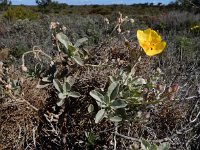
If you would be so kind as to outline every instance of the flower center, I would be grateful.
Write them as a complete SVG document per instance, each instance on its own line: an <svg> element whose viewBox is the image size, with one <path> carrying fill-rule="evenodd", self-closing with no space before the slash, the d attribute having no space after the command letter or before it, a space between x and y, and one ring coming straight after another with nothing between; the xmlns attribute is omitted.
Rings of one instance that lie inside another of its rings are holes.
<svg viewBox="0 0 200 150"><path fill-rule="evenodd" d="M155 44L151 42L147 41L147 43L146 43L150 50L153 50L153 48Z"/></svg>

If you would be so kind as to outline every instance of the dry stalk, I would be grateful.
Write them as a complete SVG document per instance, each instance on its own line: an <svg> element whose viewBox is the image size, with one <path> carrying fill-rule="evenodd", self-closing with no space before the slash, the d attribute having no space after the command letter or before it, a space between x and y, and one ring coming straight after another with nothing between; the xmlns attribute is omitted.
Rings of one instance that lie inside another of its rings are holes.
<svg viewBox="0 0 200 150"><path fill-rule="evenodd" d="M22 66L25 66L25 56L31 53L35 54L34 55L34 58L40 60L41 62L41 57L40 59L39 54L43 55L50 59L51 60L53 60L52 57L47 54L41 50L38 46L34 46L32 50L24 53L22 56Z"/></svg>

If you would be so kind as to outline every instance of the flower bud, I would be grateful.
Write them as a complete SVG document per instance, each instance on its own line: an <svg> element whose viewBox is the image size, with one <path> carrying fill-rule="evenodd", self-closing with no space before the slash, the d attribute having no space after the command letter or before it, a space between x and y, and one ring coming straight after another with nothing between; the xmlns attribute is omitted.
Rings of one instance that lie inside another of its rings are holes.
<svg viewBox="0 0 200 150"><path fill-rule="evenodd" d="M51 65L53 66L55 64L54 61L51 61L50 64Z"/></svg>
<svg viewBox="0 0 200 150"><path fill-rule="evenodd" d="M7 88L5 89L11 90L12 86L9 84L8 83L5 87Z"/></svg>
<svg viewBox="0 0 200 150"><path fill-rule="evenodd" d="M121 24L123 23L123 19L122 18L118 18L118 23Z"/></svg>
<svg viewBox="0 0 200 150"><path fill-rule="evenodd" d="M179 87L179 85L177 84L175 84L171 86L172 92L174 92L174 93L178 91Z"/></svg>
<svg viewBox="0 0 200 150"><path fill-rule="evenodd" d="M156 87L157 90L161 92L161 90L162 92L164 88L161 84L157 84Z"/></svg>
<svg viewBox="0 0 200 150"><path fill-rule="evenodd" d="M130 21L132 24L136 21L135 20L131 18Z"/></svg>
<svg viewBox="0 0 200 150"><path fill-rule="evenodd" d="M147 89L149 88L144 88L143 91L144 94L147 94L149 90Z"/></svg>
<svg viewBox="0 0 200 150"><path fill-rule="evenodd" d="M139 150L140 148L138 143L133 143L130 148L135 150Z"/></svg>
<svg viewBox="0 0 200 150"><path fill-rule="evenodd" d="M172 88L171 87L167 87L165 91L168 93L171 93L172 92Z"/></svg>
<svg viewBox="0 0 200 150"><path fill-rule="evenodd" d="M144 115L145 118L148 119L150 118L150 112L145 112Z"/></svg>
<svg viewBox="0 0 200 150"><path fill-rule="evenodd" d="M124 44L126 47L130 47L130 46L129 42L126 38Z"/></svg>
<svg viewBox="0 0 200 150"><path fill-rule="evenodd" d="M62 31L66 32L65 31L68 29L64 26L62 26Z"/></svg>
<svg viewBox="0 0 200 150"><path fill-rule="evenodd" d="M24 65L20 66L22 67L22 71L27 72L28 70L26 66Z"/></svg>
<svg viewBox="0 0 200 150"><path fill-rule="evenodd" d="M51 22L50 27L50 29L55 29L57 27L57 23L55 22Z"/></svg>
<svg viewBox="0 0 200 150"><path fill-rule="evenodd" d="M156 70L159 74L163 74L162 70L158 67Z"/></svg>
<svg viewBox="0 0 200 150"><path fill-rule="evenodd" d="M174 98L174 94L171 94L167 96L168 100L173 101L175 97Z"/></svg>
<svg viewBox="0 0 200 150"><path fill-rule="evenodd" d="M105 24L109 24L109 22L108 18L106 18L103 20L107 23Z"/></svg>
<svg viewBox="0 0 200 150"><path fill-rule="evenodd" d="M140 118L142 117L142 111L138 111L137 113L137 117Z"/></svg>
<svg viewBox="0 0 200 150"><path fill-rule="evenodd" d="M118 30L117 28L118 33L121 33L121 29L119 25Z"/></svg>
<svg viewBox="0 0 200 150"><path fill-rule="evenodd" d="M21 84L23 84L25 80L23 77L20 77L19 80Z"/></svg>

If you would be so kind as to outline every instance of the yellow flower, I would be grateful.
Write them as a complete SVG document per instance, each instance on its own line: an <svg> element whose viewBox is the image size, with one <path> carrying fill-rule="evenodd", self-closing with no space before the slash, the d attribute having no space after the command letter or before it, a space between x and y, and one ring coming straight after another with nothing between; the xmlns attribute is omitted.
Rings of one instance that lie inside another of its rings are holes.
<svg viewBox="0 0 200 150"><path fill-rule="evenodd" d="M166 42L163 42L160 35L155 31L149 28L150 29L143 30L145 31L139 30L137 32L137 37L140 45L144 50L146 54L146 55L151 56L158 54L162 52L166 46Z"/></svg>

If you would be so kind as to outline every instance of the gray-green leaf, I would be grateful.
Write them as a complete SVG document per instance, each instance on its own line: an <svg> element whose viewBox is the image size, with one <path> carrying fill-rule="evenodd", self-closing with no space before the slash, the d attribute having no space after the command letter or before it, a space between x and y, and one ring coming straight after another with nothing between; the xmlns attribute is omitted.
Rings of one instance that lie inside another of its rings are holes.
<svg viewBox="0 0 200 150"><path fill-rule="evenodd" d="M109 100L114 100L117 96L119 89L119 83L118 82L115 82L111 83L111 84L108 88L108 89L107 93L109 98L111 99Z"/></svg>
<svg viewBox="0 0 200 150"><path fill-rule="evenodd" d="M118 116L113 116L115 117L111 117L110 120L110 121L114 122L118 122L122 121L122 118Z"/></svg>
<svg viewBox="0 0 200 150"><path fill-rule="evenodd" d="M63 93L65 94L69 92L71 88L71 85L67 82L66 81L63 85Z"/></svg>
<svg viewBox="0 0 200 150"><path fill-rule="evenodd" d="M53 82L54 87L61 93L63 93L63 88L59 80L58 79L54 79Z"/></svg>
<svg viewBox="0 0 200 150"><path fill-rule="evenodd" d="M47 83L40 80L36 86L36 88L40 88L38 89L43 88L44 88L48 86L49 85L51 84L49 83Z"/></svg>
<svg viewBox="0 0 200 150"><path fill-rule="evenodd" d="M95 117L95 123L99 123L104 117L105 113L105 109L100 109L102 110L99 110Z"/></svg>
<svg viewBox="0 0 200 150"><path fill-rule="evenodd" d="M43 77L42 80L44 82L51 82L49 79L49 77Z"/></svg>
<svg viewBox="0 0 200 150"><path fill-rule="evenodd" d="M65 99L61 99L57 102L57 106L61 106L65 103Z"/></svg>
<svg viewBox="0 0 200 150"><path fill-rule="evenodd" d="M115 109L124 108L127 106L126 102L123 100L114 100L111 105L111 108Z"/></svg>
<svg viewBox="0 0 200 150"><path fill-rule="evenodd" d="M94 111L94 107L91 103L88 108L88 112L90 113Z"/></svg>
<svg viewBox="0 0 200 150"><path fill-rule="evenodd" d="M77 92L69 92L68 96L70 97L77 98L81 96L81 94Z"/></svg>
<svg viewBox="0 0 200 150"><path fill-rule="evenodd" d="M61 32L57 34L56 35L56 39L58 39L58 41L62 43L64 45L66 49L68 49L68 45L72 45L72 44L69 40L69 39L66 35Z"/></svg>
<svg viewBox="0 0 200 150"><path fill-rule="evenodd" d="M104 99L105 104L109 105L110 104L110 100L108 96L106 95L105 94Z"/></svg>
<svg viewBox="0 0 200 150"><path fill-rule="evenodd" d="M158 150L169 150L170 146L170 144L166 142L165 143L161 143L158 148Z"/></svg>
<svg viewBox="0 0 200 150"><path fill-rule="evenodd" d="M105 102L104 101L104 96L102 94L95 90L92 90L92 92L91 90L89 94L96 100L101 103Z"/></svg>
<svg viewBox="0 0 200 150"><path fill-rule="evenodd" d="M59 99L65 99L66 97L66 95L62 93L59 93L58 95Z"/></svg>
<svg viewBox="0 0 200 150"><path fill-rule="evenodd" d="M82 44L88 40L88 38L84 37L85 38L78 39L74 46L74 47L79 48Z"/></svg>
<svg viewBox="0 0 200 150"><path fill-rule="evenodd" d="M65 81L66 83L67 81L70 85L71 86L75 83L75 79L71 76L70 77L69 75Z"/></svg>
<svg viewBox="0 0 200 150"><path fill-rule="evenodd" d="M148 150L150 147L151 146L149 142L145 140L142 140L141 145L142 150Z"/></svg>
<svg viewBox="0 0 200 150"><path fill-rule="evenodd" d="M154 144L150 146L149 150L157 150L157 146Z"/></svg>
<svg viewBox="0 0 200 150"><path fill-rule="evenodd" d="M73 58L77 64L81 65L79 66L84 66L84 62L83 61L80 57L81 56L76 55L74 56L73 57Z"/></svg>
<svg viewBox="0 0 200 150"><path fill-rule="evenodd" d="M118 81L117 80L115 77L111 76L109 76L109 77L111 81L112 82Z"/></svg>
<svg viewBox="0 0 200 150"><path fill-rule="evenodd" d="M139 79L135 80L134 84L137 85L142 85L147 84L147 81L146 80L142 78L137 78Z"/></svg>

